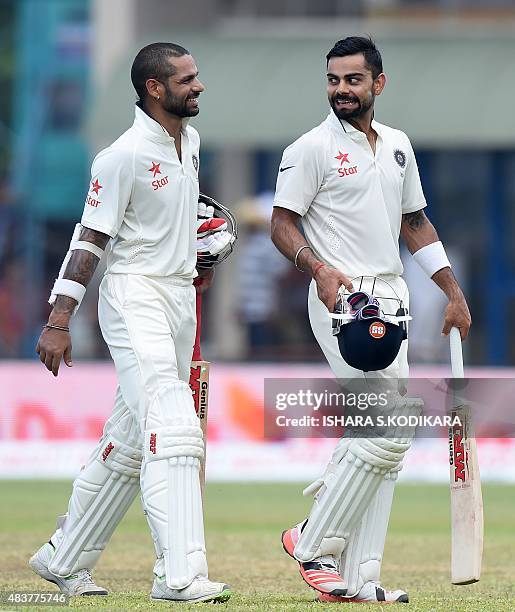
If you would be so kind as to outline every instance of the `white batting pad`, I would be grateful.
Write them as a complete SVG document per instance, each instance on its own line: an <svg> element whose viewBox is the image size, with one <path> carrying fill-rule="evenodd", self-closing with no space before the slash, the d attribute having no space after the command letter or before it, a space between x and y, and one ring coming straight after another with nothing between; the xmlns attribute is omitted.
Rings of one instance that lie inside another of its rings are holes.
<svg viewBox="0 0 515 612"><path fill-rule="evenodd" d="M119 522L123 517L140 490L139 481L142 456L140 437L129 413L117 424L112 433L105 435L74 483L67 516L58 520L58 529L52 538L56 550L49 565L50 572L63 577L74 573L80 569L93 568Z"/></svg>
<svg viewBox="0 0 515 612"><path fill-rule="evenodd" d="M346 454L352 442L352 438L341 438L338 442L334 450L330 461L327 466L323 476L319 478L305 488L303 491L303 496L314 495L317 500L322 496L325 491L325 482L329 474L333 472Z"/></svg>
<svg viewBox="0 0 515 612"><path fill-rule="evenodd" d="M199 477L200 462L204 452L203 434L195 413L191 391L185 382L177 382L166 387L157 393L149 409L146 421L143 465L141 481L143 503L152 532L157 541L156 549L162 551L167 585L174 589L186 588L197 575L207 576L202 507Z"/></svg>
<svg viewBox="0 0 515 612"><path fill-rule="evenodd" d="M313 490L320 484L312 510L294 551L295 557L303 563L328 554L340 557L348 542L352 531L363 517L379 487L387 474L398 472L402 467L402 462L405 452L409 449L414 432L414 427L400 427L387 430L390 437L344 438L338 443L321 483L317 481L307 490ZM389 412L398 416L419 413L423 405L422 399L397 396L390 401Z"/></svg>
<svg viewBox="0 0 515 612"><path fill-rule="evenodd" d="M340 572L347 586L347 596L351 597L356 595L367 581L380 581L380 573L388 524L392 505L395 483L399 472L391 472L385 476L361 521L351 533L341 559Z"/></svg>
<svg viewBox="0 0 515 612"><path fill-rule="evenodd" d="M314 505L304 529L295 548L295 557L303 563L327 554L340 556L349 538L350 533L368 507L386 473L399 466L406 451L410 445L410 441L372 438L353 440L341 462L324 478L325 490Z"/></svg>

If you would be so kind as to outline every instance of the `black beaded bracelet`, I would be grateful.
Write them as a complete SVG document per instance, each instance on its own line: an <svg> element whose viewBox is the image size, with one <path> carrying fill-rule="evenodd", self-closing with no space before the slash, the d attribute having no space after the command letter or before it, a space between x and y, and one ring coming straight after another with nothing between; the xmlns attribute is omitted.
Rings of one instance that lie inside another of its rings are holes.
<svg viewBox="0 0 515 612"><path fill-rule="evenodd" d="M69 327L59 326L57 325L47 324L43 326L45 327L43 328L56 329L61 331L70 332Z"/></svg>

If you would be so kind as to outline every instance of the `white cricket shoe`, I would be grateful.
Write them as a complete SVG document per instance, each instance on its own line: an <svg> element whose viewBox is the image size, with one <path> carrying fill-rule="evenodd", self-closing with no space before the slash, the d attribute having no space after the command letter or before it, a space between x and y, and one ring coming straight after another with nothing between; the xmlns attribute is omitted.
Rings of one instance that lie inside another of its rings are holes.
<svg viewBox="0 0 515 612"><path fill-rule="evenodd" d="M71 575L66 577L61 577L49 572L48 565L55 551L54 546L49 542L41 547L29 560L29 564L33 571L44 579L57 585L62 593L71 596L77 596L108 595L108 591L105 589L96 585L92 578L90 570L86 569L82 569Z"/></svg>
<svg viewBox="0 0 515 612"><path fill-rule="evenodd" d="M377 582L370 581L365 583L358 593L352 597L336 596L328 594L322 594L318 597L318 601L328 603L376 603L380 604L397 603L409 603L409 599L407 593L399 589L392 591L386 590Z"/></svg>
<svg viewBox="0 0 515 612"><path fill-rule="evenodd" d="M225 602L230 598L231 594L229 585L222 583L210 581L207 577L196 577L191 584L183 589L175 590L167 586L165 577L155 576L153 586L151 593L151 599L158 600L164 600L182 602Z"/></svg>

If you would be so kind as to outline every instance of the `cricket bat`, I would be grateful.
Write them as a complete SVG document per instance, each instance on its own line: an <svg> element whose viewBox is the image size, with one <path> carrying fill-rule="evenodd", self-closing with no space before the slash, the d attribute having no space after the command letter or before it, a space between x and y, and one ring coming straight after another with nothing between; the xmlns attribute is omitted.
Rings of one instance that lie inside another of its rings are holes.
<svg viewBox="0 0 515 612"><path fill-rule="evenodd" d="M462 585L475 583L480 579L483 544L483 507L477 449L472 423L470 408L459 396L458 390L454 389L450 410L451 418L458 416L461 424L449 427L450 494L451 503L451 584ZM450 333L450 346L452 375L455 380L464 377L463 359L460 333L458 329L453 327Z"/></svg>
<svg viewBox="0 0 515 612"><path fill-rule="evenodd" d="M204 491L205 479L206 445L207 441L207 422L209 379L209 371L210 363L202 359L200 346L201 324L201 316L202 294L197 292L196 297L196 334L191 365L189 382L193 397L195 409L200 421L200 425L203 433L205 447L204 450L204 457L200 466L200 483L202 496Z"/></svg>

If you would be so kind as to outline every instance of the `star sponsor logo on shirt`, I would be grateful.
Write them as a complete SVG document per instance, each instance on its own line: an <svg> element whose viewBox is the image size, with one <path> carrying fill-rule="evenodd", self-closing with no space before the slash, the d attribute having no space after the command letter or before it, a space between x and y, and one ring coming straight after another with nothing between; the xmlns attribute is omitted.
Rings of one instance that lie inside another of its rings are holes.
<svg viewBox="0 0 515 612"><path fill-rule="evenodd" d="M155 180L152 181L152 186L154 191L155 191L168 184L169 180L168 181L168 176L161 178L156 179L157 174L162 174L160 167L161 163L157 163L152 160L152 167L147 170L152 173Z"/></svg>
<svg viewBox="0 0 515 612"><path fill-rule="evenodd" d="M153 173L153 177L155 178L157 174L161 174L160 165L162 164L152 161L152 167L148 169L148 171Z"/></svg>
<svg viewBox="0 0 515 612"><path fill-rule="evenodd" d="M349 164L353 163L349 159L349 153L344 153L338 150L338 154L335 158L340 164L337 170L340 177L344 177L350 175L355 174L359 171L357 166L344 167L343 164Z"/></svg>
<svg viewBox="0 0 515 612"><path fill-rule="evenodd" d="M91 181L90 188L86 201L86 204L91 206L95 208L99 206L101 202L98 198L101 189L104 187L99 183L98 178L95 178L95 180ZM96 194L94 198L90 193Z"/></svg>
<svg viewBox="0 0 515 612"><path fill-rule="evenodd" d="M99 195L99 191L103 188L100 184L97 178L95 181L91 183L91 191L92 191L97 195Z"/></svg>
<svg viewBox="0 0 515 612"><path fill-rule="evenodd" d="M340 168L343 164L344 163L350 163L349 159L348 158L349 154L347 153L343 153L340 151L338 151L338 155L334 158L337 159L340 163Z"/></svg>

